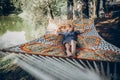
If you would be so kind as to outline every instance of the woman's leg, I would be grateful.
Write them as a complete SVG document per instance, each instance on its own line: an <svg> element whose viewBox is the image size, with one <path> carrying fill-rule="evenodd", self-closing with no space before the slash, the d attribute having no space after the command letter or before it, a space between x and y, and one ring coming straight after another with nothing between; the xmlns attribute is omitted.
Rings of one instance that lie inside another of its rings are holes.
<svg viewBox="0 0 120 80"><path fill-rule="evenodd" d="M71 51L73 56L75 56L76 50L76 46L77 42L73 40L71 40Z"/></svg>
<svg viewBox="0 0 120 80"><path fill-rule="evenodd" d="M65 43L66 52L68 57L72 55L71 51L70 50L71 47L69 43Z"/></svg>

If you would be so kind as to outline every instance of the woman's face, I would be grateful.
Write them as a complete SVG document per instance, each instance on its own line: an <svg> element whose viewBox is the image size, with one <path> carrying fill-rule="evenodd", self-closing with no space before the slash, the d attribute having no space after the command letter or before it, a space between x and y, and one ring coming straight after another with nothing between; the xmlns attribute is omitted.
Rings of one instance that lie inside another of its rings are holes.
<svg viewBox="0 0 120 80"><path fill-rule="evenodd" d="M69 24L66 24L66 28L68 31L71 27Z"/></svg>
<svg viewBox="0 0 120 80"><path fill-rule="evenodd" d="M66 26L66 30L70 31L74 30L73 29L70 24L67 24Z"/></svg>
<svg viewBox="0 0 120 80"><path fill-rule="evenodd" d="M65 26L61 26L57 29L61 32L65 31Z"/></svg>

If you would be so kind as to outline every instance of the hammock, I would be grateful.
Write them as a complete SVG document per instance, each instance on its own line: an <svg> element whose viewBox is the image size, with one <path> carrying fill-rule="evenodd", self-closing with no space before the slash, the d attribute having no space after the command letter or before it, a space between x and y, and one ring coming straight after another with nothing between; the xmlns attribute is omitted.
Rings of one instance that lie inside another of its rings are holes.
<svg viewBox="0 0 120 80"><path fill-rule="evenodd" d="M81 59L97 60L114 61L119 61L120 49L111 44L107 42L102 38L99 35L96 30L94 25L94 21L92 20L85 19L83 23L82 22L77 20L71 21L72 25L76 28L74 29L82 29L86 31L82 34L78 36L78 41L79 47L77 47L77 54L76 58ZM3 50L3 51L14 52L19 52L17 53L21 52L29 54L33 54L47 56L51 56L66 57L65 54L64 45L63 47L62 40L62 36L58 36L53 33L53 31L47 30L45 34L39 38L24 44L19 45L12 47L4 49Z"/></svg>
<svg viewBox="0 0 120 80"><path fill-rule="evenodd" d="M80 46L78 47L77 48L77 56L74 58L72 58L66 57L64 47L62 44L62 36L58 36L53 33L53 31L47 30L45 34L39 38L24 44L19 45L4 49L0 50L0 53L7 55L11 53L16 53L16 55L18 58L18 65L20 66L27 71L32 70L30 69L33 68L37 67L40 71L40 73L44 73L46 75L51 77L51 79L48 79L39 74L42 80L57 80L55 79L65 80L69 79L70 80L77 80L80 78L80 74L81 72L79 70L85 71L86 73L86 69L90 69L90 71L94 71L95 72L99 75L101 76L102 74L103 78L100 80L116 80L120 74L119 68L120 66L120 62L119 64L120 59L119 57L120 53L120 49L111 44L107 42L102 38L99 35L96 30L93 20L84 20L84 24L80 21L74 20L76 21L72 21L73 26L74 24L75 29L84 29L85 31L84 33L78 36L78 42ZM24 65L30 65L32 66L30 68L25 66ZM20 63L25 64L23 65L22 66ZM34 74L34 70L33 73L29 73L32 74ZM108 79L105 78L107 77Z"/></svg>

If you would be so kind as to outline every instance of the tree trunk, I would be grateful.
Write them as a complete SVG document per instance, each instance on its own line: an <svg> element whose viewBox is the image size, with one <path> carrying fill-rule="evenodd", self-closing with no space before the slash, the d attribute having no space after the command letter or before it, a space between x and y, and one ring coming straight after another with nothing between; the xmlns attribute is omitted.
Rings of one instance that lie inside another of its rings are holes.
<svg viewBox="0 0 120 80"><path fill-rule="evenodd" d="M83 4L82 6L82 1L76 0L74 0L74 19L77 19L82 18L82 8Z"/></svg>
<svg viewBox="0 0 120 80"><path fill-rule="evenodd" d="M78 10L77 12L77 7L78 3L77 5L77 0L74 0L74 11L73 9L74 13L73 15L74 19L78 19L77 18L78 14L77 16Z"/></svg>
<svg viewBox="0 0 120 80"><path fill-rule="evenodd" d="M106 0L103 0L103 8L105 9L103 9L105 13L107 13L106 2Z"/></svg>
<svg viewBox="0 0 120 80"><path fill-rule="evenodd" d="M89 5L88 7L89 2L88 4L89 0L83 0L85 5L84 4L85 8L83 11L83 12L85 15L85 17L89 18Z"/></svg>
<svg viewBox="0 0 120 80"><path fill-rule="evenodd" d="M67 0L67 18L68 20L72 20L73 18L73 7L74 3L73 5L73 0Z"/></svg>
<svg viewBox="0 0 120 80"><path fill-rule="evenodd" d="M99 13L100 7L100 0L97 0L96 9L96 13L97 17L99 17Z"/></svg>
<svg viewBox="0 0 120 80"><path fill-rule="evenodd" d="M96 12L96 0L93 0L93 14L92 18L96 18L97 17Z"/></svg>
<svg viewBox="0 0 120 80"><path fill-rule="evenodd" d="M49 11L51 19L54 19L53 12L50 5L49 6Z"/></svg>
<svg viewBox="0 0 120 80"><path fill-rule="evenodd" d="M52 5L48 4L48 15L50 19L54 19L53 12L51 8L51 6Z"/></svg>
<svg viewBox="0 0 120 80"><path fill-rule="evenodd" d="M104 14L107 12L106 7L106 0L97 0L96 13L98 18L99 17L101 16L104 17Z"/></svg>

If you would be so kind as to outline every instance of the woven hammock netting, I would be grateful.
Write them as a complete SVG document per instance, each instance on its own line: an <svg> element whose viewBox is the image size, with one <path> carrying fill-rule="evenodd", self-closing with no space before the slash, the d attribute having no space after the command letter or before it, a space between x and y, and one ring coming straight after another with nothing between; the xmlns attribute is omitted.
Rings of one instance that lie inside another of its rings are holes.
<svg viewBox="0 0 120 80"><path fill-rule="evenodd" d="M77 54L76 58L81 59L95 60L116 61L120 61L119 57L120 53L120 49L117 47L109 43L102 38L97 32L94 24L94 20L90 19L83 19L81 20L74 20L70 21L64 20L61 21L65 23L68 22L73 25L75 29L83 29L84 31L85 32L79 35L78 34L78 39L77 39L79 47L78 45L77 49ZM33 54L47 56L51 56L66 57L65 49L62 43L62 36L60 35L56 35L54 34L54 30L58 28L57 27L59 23L60 26L60 22L59 21L58 24L55 24L58 22L53 21L50 21L47 29L45 34L39 38L31 41L24 44L19 45L4 49L5 51L16 52L20 53ZM61 24L63 24L62 22Z"/></svg>

